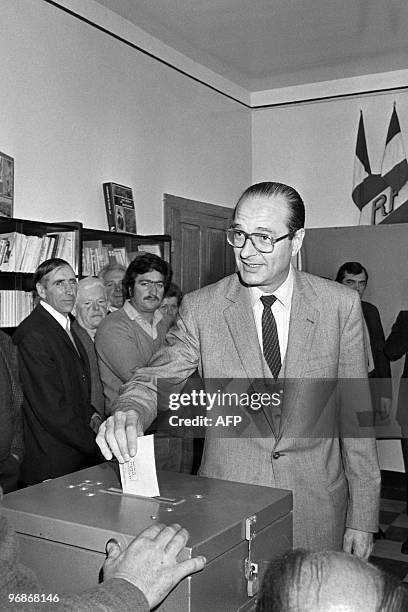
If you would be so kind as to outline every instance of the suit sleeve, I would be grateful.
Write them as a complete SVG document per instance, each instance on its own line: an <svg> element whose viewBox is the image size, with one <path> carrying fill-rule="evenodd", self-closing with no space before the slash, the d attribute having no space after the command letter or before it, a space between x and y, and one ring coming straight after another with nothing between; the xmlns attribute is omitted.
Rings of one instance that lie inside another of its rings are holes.
<svg viewBox="0 0 408 612"><path fill-rule="evenodd" d="M385 346L385 353L391 361L395 361L399 359L408 352L408 312L400 312L389 336L386 341Z"/></svg>
<svg viewBox="0 0 408 612"><path fill-rule="evenodd" d="M60 379L61 375L53 355L54 349L43 335L35 331L21 339L18 345L20 372L25 399L26 409L31 411L44 429L57 439L83 453L93 455L95 451L95 437L87 422L86 406L78 405L77 398L70 397L65 393Z"/></svg>
<svg viewBox="0 0 408 612"><path fill-rule="evenodd" d="M346 526L358 530L368 532L377 532L378 524L381 478L378 461L374 428L369 425L359 428L359 415L363 406L363 413L371 411L371 399L367 378L366 358L363 348L363 324L361 308L357 293L351 307L342 325L340 345L339 368L339 379L343 382L346 399L345 415L356 423L341 441L342 446L343 464L348 484L349 494L349 499L346 522Z"/></svg>
<svg viewBox="0 0 408 612"><path fill-rule="evenodd" d="M178 392L183 388L189 376L195 372L199 364L199 347L198 332L187 295L183 300L177 325L172 327L166 338L165 343L153 356L147 367L137 369L133 377L121 388L119 397L113 407L113 412L118 410L125 411L130 409L137 410L144 432L156 417L158 398L162 406L168 394Z"/></svg>

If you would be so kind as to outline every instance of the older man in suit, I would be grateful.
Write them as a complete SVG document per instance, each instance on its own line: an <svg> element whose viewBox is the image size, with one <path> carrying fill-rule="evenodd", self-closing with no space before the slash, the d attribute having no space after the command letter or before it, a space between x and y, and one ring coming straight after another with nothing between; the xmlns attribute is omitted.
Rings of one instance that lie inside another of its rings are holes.
<svg viewBox="0 0 408 612"><path fill-rule="evenodd" d="M291 489L294 497L294 545L317 549L343 549L365 559L370 553L378 522L380 475L375 443L370 430L363 439L357 424L358 414L353 402L356 397L366 413L370 403L360 301L357 294L335 283L292 269L290 260L299 252L304 234L304 204L298 193L291 187L278 183L260 183L248 188L239 199L227 237L234 250L238 273L183 297L177 328L169 333L166 344L153 356L148 367L137 371L114 406L114 413L100 428L97 441L106 458L117 457L121 462L136 454L137 439L155 416L156 380L168 377L177 389L197 367L205 382L217 378L248 381L253 388L263 388L276 379L282 401L258 411L249 426L250 435L238 434L229 438L214 435L215 428L208 428L200 475ZM340 425L350 425L350 429L339 436L335 416L340 401L348 416ZM248 411L242 407L241 412L248 420Z"/></svg>
<svg viewBox="0 0 408 612"><path fill-rule="evenodd" d="M100 425L105 418L105 401L94 342L96 332L99 325L105 317L109 306L109 302L107 296L107 291L102 280L94 277L86 277L78 282L77 287L77 293L75 307L75 320L72 324L72 328L79 338L86 351L89 360L91 380L91 403L95 411L92 416L91 421L91 427L97 433Z"/></svg>
<svg viewBox="0 0 408 612"><path fill-rule="evenodd" d="M76 280L74 271L65 260L54 258L45 261L38 267L34 275L34 284L41 300L33 311L18 327L13 338L19 353L20 374L24 397L23 405L25 456L22 466L21 479L26 485L34 484L48 478L54 478L95 464L99 460L94 435L89 424L93 411L90 400L90 375L88 358L80 340L70 328L69 315L74 305L76 293Z"/></svg>

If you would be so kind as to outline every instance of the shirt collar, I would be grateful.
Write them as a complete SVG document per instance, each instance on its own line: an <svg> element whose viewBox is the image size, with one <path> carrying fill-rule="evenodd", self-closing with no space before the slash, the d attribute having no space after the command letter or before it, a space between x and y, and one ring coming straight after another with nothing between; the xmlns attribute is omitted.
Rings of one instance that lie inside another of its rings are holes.
<svg viewBox="0 0 408 612"><path fill-rule="evenodd" d="M294 278L292 266L290 266L288 274L285 280L273 293L276 297L279 302L284 306L286 310L290 310L293 291ZM260 297L264 295L270 295L265 292L259 287L249 287L250 297L252 307L259 302Z"/></svg>
<svg viewBox="0 0 408 612"><path fill-rule="evenodd" d="M150 324L134 307L131 303L130 300L126 300L123 306L123 309L129 318L138 322L138 323L142 323L150 325ZM156 326L163 317L163 316L158 307L154 312L151 327Z"/></svg>
<svg viewBox="0 0 408 612"><path fill-rule="evenodd" d="M68 320L69 322L69 317L59 312L46 302L42 300L40 300L40 304L63 328L66 329L67 323Z"/></svg>

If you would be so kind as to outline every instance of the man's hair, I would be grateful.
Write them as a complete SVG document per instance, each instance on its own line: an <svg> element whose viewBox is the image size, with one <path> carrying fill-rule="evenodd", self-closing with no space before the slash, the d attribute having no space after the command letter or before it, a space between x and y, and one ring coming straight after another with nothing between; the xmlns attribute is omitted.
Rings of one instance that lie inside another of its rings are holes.
<svg viewBox="0 0 408 612"><path fill-rule="evenodd" d="M126 271L124 279L124 284L127 296L132 296L134 284L137 276L147 273L151 271L156 271L162 274L164 279L164 290L166 292L171 282L172 274L171 266L164 260L155 254L147 253L138 256L130 263Z"/></svg>
<svg viewBox="0 0 408 612"><path fill-rule="evenodd" d="M164 298L169 298L176 297L177 299L177 305L180 306L182 300L183 294L181 290L178 285L174 283L170 283L170 284L164 296Z"/></svg>
<svg viewBox="0 0 408 612"><path fill-rule="evenodd" d="M85 290L90 287L99 286L103 289L105 299L107 299L107 295L106 288L104 284L102 279L97 277L89 276L78 281L77 286L77 293L76 302L80 298L80 294Z"/></svg>
<svg viewBox="0 0 408 612"><path fill-rule="evenodd" d="M337 272L335 280L337 282L342 283L343 280L346 274L355 275L362 273L364 273L367 281L368 281L368 273L366 269L363 265L358 262L346 262L341 265Z"/></svg>
<svg viewBox="0 0 408 612"><path fill-rule="evenodd" d="M329 551L311 552L301 549L289 552L270 563L264 576L255 612L305 612L313 609L309 605L318 605L321 590L326 580L330 568L332 555L341 554ZM388 574L368 563L354 557L352 562L360 564L361 570L370 576L372 587L376 592L378 603L374 612L406 612L408 608L408 592L395 577Z"/></svg>
<svg viewBox="0 0 408 612"><path fill-rule="evenodd" d="M98 278L102 279L104 281L107 273L112 271L119 270L125 273L127 268L123 265L119 263L110 263L108 264L107 264L100 270L98 274Z"/></svg>
<svg viewBox="0 0 408 612"><path fill-rule="evenodd" d="M289 208L288 223L289 237L292 239L296 231L304 227L305 221L305 209L303 201L298 192L293 188L284 184L276 182L261 182L248 187L241 195L234 210L234 218L239 204L249 198L266 198L271 199L279 197L285 198Z"/></svg>
<svg viewBox="0 0 408 612"><path fill-rule="evenodd" d="M47 260L46 260L39 265L34 273L33 280L34 290L36 287L37 283L41 282L44 277L51 272L56 269L60 267L65 266L71 267L71 265L66 261L62 259L58 258L52 258Z"/></svg>

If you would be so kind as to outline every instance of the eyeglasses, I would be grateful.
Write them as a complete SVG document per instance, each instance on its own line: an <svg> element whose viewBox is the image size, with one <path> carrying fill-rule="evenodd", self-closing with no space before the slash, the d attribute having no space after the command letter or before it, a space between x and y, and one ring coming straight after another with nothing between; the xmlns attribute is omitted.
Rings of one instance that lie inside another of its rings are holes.
<svg viewBox="0 0 408 612"><path fill-rule="evenodd" d="M253 246L258 252L265 253L269 253L273 252L276 243L290 236L290 233L277 238L275 238L267 234L257 233L253 233L249 234L242 230L234 228L229 228L226 233L228 243L235 248L242 248L245 246L247 239L250 239Z"/></svg>

